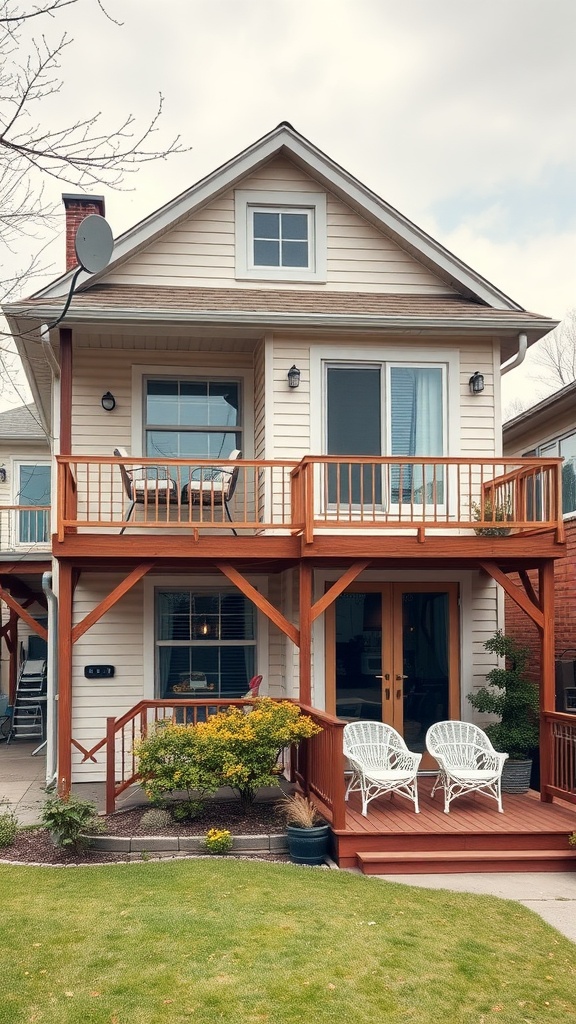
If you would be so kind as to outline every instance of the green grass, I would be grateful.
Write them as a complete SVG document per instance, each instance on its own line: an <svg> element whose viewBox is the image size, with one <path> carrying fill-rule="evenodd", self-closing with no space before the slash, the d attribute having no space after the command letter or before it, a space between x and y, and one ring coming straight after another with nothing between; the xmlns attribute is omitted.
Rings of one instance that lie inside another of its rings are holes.
<svg viewBox="0 0 576 1024"><path fill-rule="evenodd" d="M576 946L517 904L491 898L409 888L347 874L233 860L201 859L195 860L62 869L1 866L0 940L0 1024L214 1024L221 1021L231 1024L397 1024L535 1024L576 1021Z"/></svg>

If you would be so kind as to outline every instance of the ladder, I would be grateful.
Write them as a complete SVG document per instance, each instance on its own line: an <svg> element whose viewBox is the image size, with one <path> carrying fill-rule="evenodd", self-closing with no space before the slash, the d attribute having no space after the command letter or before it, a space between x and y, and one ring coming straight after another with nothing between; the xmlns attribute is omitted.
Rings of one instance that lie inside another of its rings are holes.
<svg viewBox="0 0 576 1024"><path fill-rule="evenodd" d="M10 739L31 739L43 741L45 734L46 690L47 682L47 663L45 659L28 659L22 663L19 675L14 706Z"/></svg>

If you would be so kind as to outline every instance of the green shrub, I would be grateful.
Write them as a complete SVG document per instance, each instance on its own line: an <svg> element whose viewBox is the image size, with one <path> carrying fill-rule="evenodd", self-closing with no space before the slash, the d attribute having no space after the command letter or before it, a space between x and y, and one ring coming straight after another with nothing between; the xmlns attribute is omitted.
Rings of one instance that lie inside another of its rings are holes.
<svg viewBox="0 0 576 1024"><path fill-rule="evenodd" d="M158 831L171 825L172 823L172 818L169 812L161 808L153 808L144 812L140 820L140 825L154 831Z"/></svg>
<svg viewBox="0 0 576 1024"><path fill-rule="evenodd" d="M0 848L9 847L13 842L16 836L18 829L18 821L14 812L9 807L5 810L0 810Z"/></svg>
<svg viewBox="0 0 576 1024"><path fill-rule="evenodd" d="M56 845L64 849L72 851L78 851L89 846L89 834L102 831L103 825L97 818L96 809L94 804L71 795L65 799L57 796L50 797L45 801L41 814L42 825L49 830Z"/></svg>
<svg viewBox="0 0 576 1024"><path fill-rule="evenodd" d="M260 698L254 701L253 710L247 715L243 707L234 707L210 716L206 721L193 726L162 724L135 746L143 787L150 798L159 800L167 793L185 791L188 801L193 802L192 792L203 797L214 792L221 786L229 786L238 794L244 807L251 803L258 788L277 783L274 770L280 750L322 731L309 716L303 715L297 705L288 701L275 701L269 698Z"/></svg>
<svg viewBox="0 0 576 1024"><path fill-rule="evenodd" d="M522 760L529 757L538 744L539 738L538 718L539 714L539 696L537 686L526 677L526 670L530 655L530 650L500 631L483 644L486 650L506 659L504 667L492 669L486 676L487 686L468 696L469 702L480 712L497 714L501 721L487 725L485 731L496 749L508 753L511 760Z"/></svg>
<svg viewBox="0 0 576 1024"><path fill-rule="evenodd" d="M207 833L204 841L206 850L212 854L226 854L232 849L233 841L230 831L225 829L212 828Z"/></svg>
<svg viewBox="0 0 576 1024"><path fill-rule="evenodd" d="M169 805L169 811L173 819L178 822L189 822L198 819L205 812L206 806L205 801L199 800L179 800Z"/></svg>

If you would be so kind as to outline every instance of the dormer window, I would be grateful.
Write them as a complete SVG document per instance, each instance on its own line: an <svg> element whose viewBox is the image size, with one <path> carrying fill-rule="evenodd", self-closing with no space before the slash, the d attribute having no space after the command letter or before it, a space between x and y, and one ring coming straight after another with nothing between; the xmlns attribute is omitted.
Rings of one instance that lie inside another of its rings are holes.
<svg viewBox="0 0 576 1024"><path fill-rule="evenodd" d="M235 195L236 217L236 277L242 279L297 281L324 281L326 277L326 203L324 193L288 193L253 191L237 191Z"/></svg>

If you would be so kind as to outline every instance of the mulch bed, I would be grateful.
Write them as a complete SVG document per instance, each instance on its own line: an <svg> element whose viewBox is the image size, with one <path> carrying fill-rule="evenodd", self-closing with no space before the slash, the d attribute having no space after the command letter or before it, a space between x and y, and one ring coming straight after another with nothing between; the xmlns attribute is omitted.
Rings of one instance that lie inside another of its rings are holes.
<svg viewBox="0 0 576 1024"><path fill-rule="evenodd" d="M154 833L150 828L140 824L143 813L149 808L143 807L103 817L104 834L123 836L138 836L155 834L169 836L193 836L204 835L211 827L227 828L234 835L256 835L279 834L284 830L284 824L279 817L274 803L257 802L244 812L237 801L210 801L201 817L192 822L186 823L175 822ZM125 862L137 859L135 855L104 851L83 851L79 853L69 853L54 847L48 833L41 828L19 830L13 845L0 849L0 861L47 864L79 864ZM286 860L282 855L262 856L261 859Z"/></svg>

